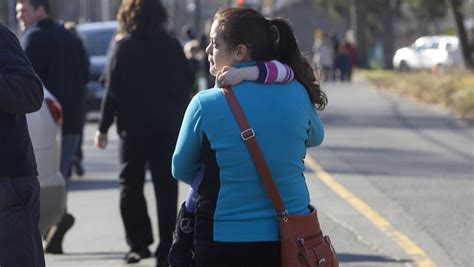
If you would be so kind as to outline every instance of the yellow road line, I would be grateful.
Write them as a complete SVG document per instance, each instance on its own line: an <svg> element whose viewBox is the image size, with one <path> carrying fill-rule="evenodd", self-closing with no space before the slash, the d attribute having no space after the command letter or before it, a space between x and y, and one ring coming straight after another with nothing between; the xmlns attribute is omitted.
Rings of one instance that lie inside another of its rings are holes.
<svg viewBox="0 0 474 267"><path fill-rule="evenodd" d="M392 226L388 220L387 220L338 182L328 173L311 157L307 153L305 162L316 174L318 178L342 198L368 219L383 233L397 242L400 247L414 260L417 266L424 267L435 267L436 265L428 256L425 252L406 236Z"/></svg>

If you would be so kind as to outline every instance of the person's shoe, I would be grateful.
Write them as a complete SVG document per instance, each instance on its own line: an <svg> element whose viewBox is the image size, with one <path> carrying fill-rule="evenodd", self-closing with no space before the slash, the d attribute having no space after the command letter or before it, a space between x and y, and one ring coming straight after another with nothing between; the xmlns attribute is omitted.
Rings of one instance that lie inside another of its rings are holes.
<svg viewBox="0 0 474 267"><path fill-rule="evenodd" d="M148 248L144 248L144 249L138 251L134 251L132 250L125 254L124 261L127 263L136 263L140 261L142 259L149 258L151 257L151 253L149 249Z"/></svg>
<svg viewBox="0 0 474 267"><path fill-rule="evenodd" d="M142 259L138 252L131 251L125 254L124 261L128 264L137 263Z"/></svg>
<svg viewBox="0 0 474 267"><path fill-rule="evenodd" d="M85 170L82 164L82 161L75 159L70 163L70 167L68 172L69 178L74 172L78 177L82 177L84 175L85 171Z"/></svg>
<svg viewBox="0 0 474 267"><path fill-rule="evenodd" d="M76 161L75 166L75 171L77 175L78 176L82 177L85 173L85 170L83 166L82 161Z"/></svg>
<svg viewBox="0 0 474 267"><path fill-rule="evenodd" d="M194 220L195 216L194 213L189 212L186 210L185 203L183 203L177 217L175 230L173 234L173 241L166 264L170 264L172 266L190 266L193 261L194 254L193 250L194 234Z"/></svg>
<svg viewBox="0 0 474 267"><path fill-rule="evenodd" d="M75 219L72 215L68 213L64 213L59 222L54 226L50 230L47 235L46 240L46 244L44 250L45 253L54 254L63 254L62 246L62 242L65 235L67 231L71 228L74 223Z"/></svg>

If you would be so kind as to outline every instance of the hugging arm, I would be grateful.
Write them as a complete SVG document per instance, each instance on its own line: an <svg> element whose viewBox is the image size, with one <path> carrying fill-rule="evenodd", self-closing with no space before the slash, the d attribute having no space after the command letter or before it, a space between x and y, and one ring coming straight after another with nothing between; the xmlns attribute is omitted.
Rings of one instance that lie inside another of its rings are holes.
<svg viewBox="0 0 474 267"><path fill-rule="evenodd" d="M239 68L235 68L226 66L217 75L217 81L219 86L234 85L241 83L243 81L254 81L260 83L266 84L279 83L286 83L292 81L294 78L294 73L292 69L287 65L280 62L276 60L271 60L273 61L259 62L254 66L243 67Z"/></svg>

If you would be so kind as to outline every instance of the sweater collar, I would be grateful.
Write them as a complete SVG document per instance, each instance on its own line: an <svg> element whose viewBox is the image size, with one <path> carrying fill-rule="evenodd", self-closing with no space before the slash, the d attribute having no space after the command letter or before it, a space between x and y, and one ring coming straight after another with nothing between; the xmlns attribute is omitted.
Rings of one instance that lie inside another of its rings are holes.
<svg viewBox="0 0 474 267"><path fill-rule="evenodd" d="M252 66L256 65L256 61L245 61L247 62L243 62L233 66L233 67L238 68L240 68Z"/></svg>

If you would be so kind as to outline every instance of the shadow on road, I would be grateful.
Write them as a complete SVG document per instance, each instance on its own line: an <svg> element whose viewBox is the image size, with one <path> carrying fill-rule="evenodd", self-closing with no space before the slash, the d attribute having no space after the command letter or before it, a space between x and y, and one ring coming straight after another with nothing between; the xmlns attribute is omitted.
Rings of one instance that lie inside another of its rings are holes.
<svg viewBox="0 0 474 267"><path fill-rule="evenodd" d="M118 179L116 180L98 180L86 179L84 180L73 180L68 182L68 191L72 191L91 190L101 190L114 189L119 188L120 185Z"/></svg>
<svg viewBox="0 0 474 267"><path fill-rule="evenodd" d="M113 262L122 260L125 252L84 252L80 253L67 253L63 255L54 255L55 262L59 263L61 262L68 265L72 263L82 262L82 263L86 262L90 262L95 264L102 261L107 262L113 261ZM99 265L94 265L97 266Z"/></svg>
<svg viewBox="0 0 474 267"><path fill-rule="evenodd" d="M448 176L452 179L458 178L463 179L470 178L472 171L472 157L458 162L447 161L443 154L432 154L414 149L406 149L368 147L341 145L326 145L320 149L334 153L338 158L346 163L345 165L336 165L332 166L330 163L325 166L326 171L333 173L337 173L350 174L355 172L360 174L367 175L401 176L401 175L426 178L433 177Z"/></svg>
<svg viewBox="0 0 474 267"><path fill-rule="evenodd" d="M353 254L345 253L339 253L337 254L339 261L339 262L343 263L356 262L395 262L403 264L405 263L412 262L411 260L407 260L403 259L404 260L398 260L382 256L372 255Z"/></svg>

